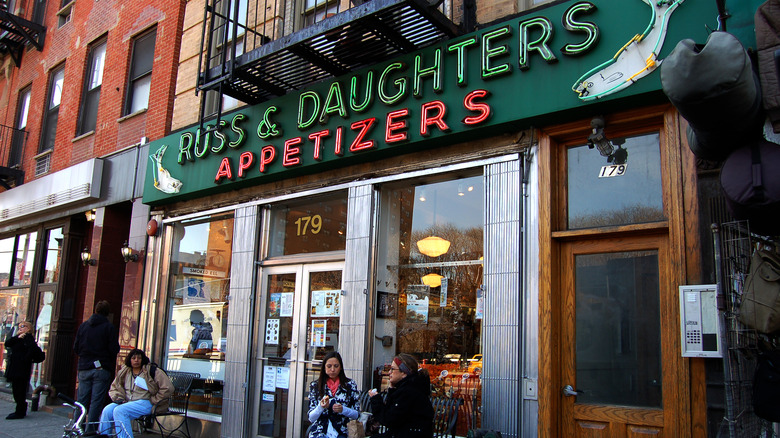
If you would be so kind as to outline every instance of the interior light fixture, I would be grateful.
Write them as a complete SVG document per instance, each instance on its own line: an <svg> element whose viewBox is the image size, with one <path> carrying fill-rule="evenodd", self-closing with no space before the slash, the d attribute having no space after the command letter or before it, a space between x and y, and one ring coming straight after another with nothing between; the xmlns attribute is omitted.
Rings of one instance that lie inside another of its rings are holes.
<svg viewBox="0 0 780 438"><path fill-rule="evenodd" d="M441 279L444 277L435 273L429 273L421 278L422 282L426 285L432 288L441 286Z"/></svg>
<svg viewBox="0 0 780 438"><path fill-rule="evenodd" d="M130 261L135 262L138 260L138 254L134 254L132 249L128 245L128 241L125 241L122 247L121 248L121 253L123 257L123 258L126 263Z"/></svg>
<svg viewBox="0 0 780 438"><path fill-rule="evenodd" d="M424 189L421 189L419 192L419 198L418 196L419 201L424 202L427 200L426 193Z"/></svg>
<svg viewBox="0 0 780 438"><path fill-rule="evenodd" d="M442 238L435 236L429 236L416 242L419 251L423 254L432 257L437 257L446 253L449 249L451 242Z"/></svg>
<svg viewBox="0 0 780 438"><path fill-rule="evenodd" d="M458 195L460 196L464 196L465 194L465 189L463 184L459 184L458 187Z"/></svg>
<svg viewBox="0 0 780 438"><path fill-rule="evenodd" d="M97 262L95 261L97 260L92 259L92 255L87 247L85 247L80 254L81 260L84 266L95 266Z"/></svg>

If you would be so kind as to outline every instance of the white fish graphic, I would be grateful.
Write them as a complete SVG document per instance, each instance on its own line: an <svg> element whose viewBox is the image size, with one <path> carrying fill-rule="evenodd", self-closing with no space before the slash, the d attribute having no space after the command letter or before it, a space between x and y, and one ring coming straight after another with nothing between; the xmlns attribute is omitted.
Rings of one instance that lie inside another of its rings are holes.
<svg viewBox="0 0 780 438"><path fill-rule="evenodd" d="M584 101L594 100L617 92L625 88L654 71L661 64L658 55L664 43L671 14L685 0L642 0L652 8L652 15L649 25L643 33L635 36L627 43L610 59L581 76L572 86L572 90L578 94L580 99Z"/></svg>
<svg viewBox="0 0 780 438"><path fill-rule="evenodd" d="M150 155L150 158L154 164L154 187L164 193L170 194L179 192L183 184L181 181L171 176L170 172L162 166L162 158L168 146L163 144L154 154Z"/></svg>

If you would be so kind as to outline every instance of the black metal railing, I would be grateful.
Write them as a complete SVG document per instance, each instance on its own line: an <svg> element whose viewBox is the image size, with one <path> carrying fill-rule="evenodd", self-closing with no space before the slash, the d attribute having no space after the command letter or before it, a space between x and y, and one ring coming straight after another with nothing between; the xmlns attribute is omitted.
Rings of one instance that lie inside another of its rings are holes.
<svg viewBox="0 0 780 438"><path fill-rule="evenodd" d="M4 125L0 125L0 186L8 189L14 186L22 185L24 174L21 168L24 147L29 132Z"/></svg>
<svg viewBox="0 0 780 438"><path fill-rule="evenodd" d="M245 103L254 104L282 95L316 81L335 76L412 51L471 30L462 29L461 22L471 22L464 12L457 19L455 11L474 11L470 6L474 0L318 0L207 0L204 13L197 87L198 91L217 91L220 97L227 95ZM205 97L201 106L201 123L204 117Z"/></svg>
<svg viewBox="0 0 780 438"><path fill-rule="evenodd" d="M42 52L45 36L45 28L42 24L43 20L43 13L45 10L45 0L35 0L32 21L29 21L23 17L15 15L14 9L19 9L10 2L4 0L0 6L0 56L9 55L12 59L17 67L20 66L23 52L25 47L29 45Z"/></svg>

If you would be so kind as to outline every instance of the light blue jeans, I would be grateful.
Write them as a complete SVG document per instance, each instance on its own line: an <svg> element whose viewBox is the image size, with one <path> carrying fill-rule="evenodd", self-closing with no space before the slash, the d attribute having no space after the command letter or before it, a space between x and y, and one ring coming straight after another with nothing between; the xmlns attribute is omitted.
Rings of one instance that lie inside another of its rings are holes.
<svg viewBox="0 0 780 438"><path fill-rule="evenodd" d="M91 431L93 425L99 420L104 405L104 401L108 392L111 381L111 373L105 369L93 369L91 370L82 370L78 372L79 387L78 388L78 401L86 407L89 407L88 416L88 423L90 423L87 431Z"/></svg>
<svg viewBox="0 0 780 438"><path fill-rule="evenodd" d="M152 413L153 405L149 400L136 400L138 401L126 402L120 404L112 403L108 405L103 409L100 420L100 424L98 434L109 435L113 420L116 432L116 436L122 438L133 438L132 425L132 420Z"/></svg>

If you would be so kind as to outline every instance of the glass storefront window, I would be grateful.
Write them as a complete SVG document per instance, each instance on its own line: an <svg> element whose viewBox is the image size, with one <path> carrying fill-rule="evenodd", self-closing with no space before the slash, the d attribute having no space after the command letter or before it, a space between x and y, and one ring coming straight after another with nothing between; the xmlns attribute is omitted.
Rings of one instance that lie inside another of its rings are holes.
<svg viewBox="0 0 780 438"><path fill-rule="evenodd" d="M15 237L0 239L0 287L8 287L11 283L11 276L15 242Z"/></svg>
<svg viewBox="0 0 780 438"><path fill-rule="evenodd" d="M14 334L17 324L27 318L30 295L30 286L33 264L35 257L35 248L37 236L36 231L5 238L0 240L0 370L5 371L6 362L4 358L5 350L3 345L6 338Z"/></svg>
<svg viewBox="0 0 780 438"><path fill-rule="evenodd" d="M58 281L61 260L62 248L64 240L63 232L62 228L47 230L47 235L45 252L44 267L42 282L45 283L54 283Z"/></svg>
<svg viewBox="0 0 780 438"><path fill-rule="evenodd" d="M17 289L0 289L0 312L2 312L2 322L0 344L0 369L5 372L6 361L4 359L5 352L4 343L7 338L15 333L16 325L25 319L28 311L29 299L29 288L19 288Z"/></svg>
<svg viewBox="0 0 780 438"><path fill-rule="evenodd" d="M575 229L645 223L664 220L665 216L663 207L660 152L660 135L656 133L626 138L620 147L626 151L627 157L624 164L610 163L596 150L583 145L568 149L568 229Z"/></svg>
<svg viewBox="0 0 780 438"><path fill-rule="evenodd" d="M30 285L31 281L32 271L35 258L35 252L37 236L37 232L33 232L22 235L18 235L18 239L14 272L14 285Z"/></svg>
<svg viewBox="0 0 780 438"><path fill-rule="evenodd" d="M475 175L439 182L382 188L380 212L380 236L376 280L375 341L373 345L373 387L385 389L387 385L387 368L394 355L401 352L413 355L431 375L433 395L461 397L469 407L481 397L481 289L483 270L483 208L484 192L482 175ZM466 429L456 433L465 437Z"/></svg>
<svg viewBox="0 0 780 438"><path fill-rule="evenodd" d="M271 208L270 239L268 253L269 257L297 254L344 250L346 246L347 200L346 192L326 199L299 201L277 204Z"/></svg>
<svg viewBox="0 0 780 438"><path fill-rule="evenodd" d="M19 285L29 285L35 252L35 248L37 232L29 233L3 239L0 240L0 287L5 287Z"/></svg>
<svg viewBox="0 0 780 438"><path fill-rule="evenodd" d="M232 214L200 218L174 224L170 274L167 361L167 369L199 373L200 377L190 399L190 410L221 414L223 381L225 372L224 365L227 341L228 313L229 308L227 299L229 291L233 229L233 216Z"/></svg>

